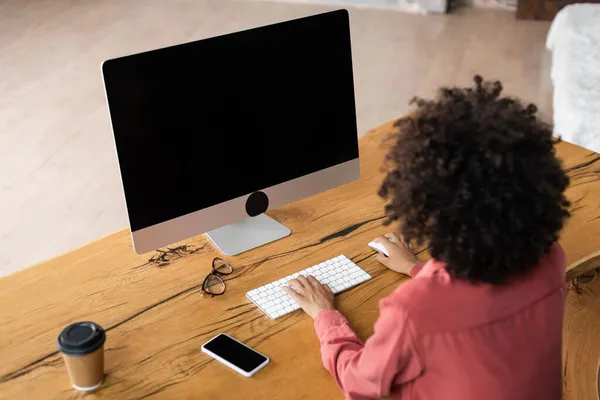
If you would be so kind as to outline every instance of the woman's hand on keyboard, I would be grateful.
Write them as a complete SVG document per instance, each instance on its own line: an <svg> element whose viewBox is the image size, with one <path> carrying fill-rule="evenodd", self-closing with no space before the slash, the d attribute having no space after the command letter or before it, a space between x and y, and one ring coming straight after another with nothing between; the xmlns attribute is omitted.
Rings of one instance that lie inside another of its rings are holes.
<svg viewBox="0 0 600 400"><path fill-rule="evenodd" d="M378 261L390 269L403 274L410 275L412 268L418 263L417 259L409 245L403 238L394 233L388 233L375 239L375 241L383 245L390 256L388 257L380 253L376 256Z"/></svg>
<svg viewBox="0 0 600 400"><path fill-rule="evenodd" d="M333 293L328 286L320 283L317 279L312 276L305 277L301 275L298 278L290 280L287 286L282 287L282 290L295 300L302 309L310 316L314 319L322 310L335 310L335 298Z"/></svg>

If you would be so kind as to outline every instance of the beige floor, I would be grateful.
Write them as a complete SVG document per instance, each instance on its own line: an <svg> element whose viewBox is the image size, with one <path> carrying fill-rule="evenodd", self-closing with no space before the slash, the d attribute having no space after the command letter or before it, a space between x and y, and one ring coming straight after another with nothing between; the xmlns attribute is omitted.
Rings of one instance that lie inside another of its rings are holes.
<svg viewBox="0 0 600 400"><path fill-rule="evenodd" d="M46 1L0 0L0 275L7 274L74 248L126 226L127 221L100 74L100 63L108 58L198 39L327 10L319 6L246 1L208 0L172 0L168 1L102 0L87 1L59 0ZM551 111L551 87L549 81L549 57L543 46L549 23L516 21L508 12L467 10L447 16L424 16L371 10L351 10L358 120L360 133L408 111L407 101L414 95L428 95L441 84L468 83L474 73L503 80L508 91L536 102L547 116Z"/></svg>

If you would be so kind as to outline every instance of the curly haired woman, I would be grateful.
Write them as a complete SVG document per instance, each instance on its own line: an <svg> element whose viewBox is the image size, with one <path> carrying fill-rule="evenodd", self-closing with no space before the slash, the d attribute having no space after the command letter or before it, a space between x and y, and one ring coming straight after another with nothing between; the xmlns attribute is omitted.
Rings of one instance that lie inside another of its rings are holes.
<svg viewBox="0 0 600 400"><path fill-rule="evenodd" d="M399 221L399 233L390 233L377 239L387 250L389 258L379 253L378 260L390 269L413 277L380 302L380 317L376 323L373 336L363 343L356 335L343 315L335 309L334 295L311 276L290 282L294 289L284 288L315 321L315 328L321 344L322 361L349 399L363 399L389 396L393 399L498 400L542 399L546 400L561 399L561 343L565 290L565 257L556 239L568 214L568 203L564 195L569 180L555 155L551 127L536 118L536 107L502 95L501 82L485 82L477 75L473 88L442 88L435 100L415 99L416 113L398 121L395 142L387 157L390 168L379 193L387 201L388 222ZM418 265L410 243L427 243L432 260Z"/></svg>

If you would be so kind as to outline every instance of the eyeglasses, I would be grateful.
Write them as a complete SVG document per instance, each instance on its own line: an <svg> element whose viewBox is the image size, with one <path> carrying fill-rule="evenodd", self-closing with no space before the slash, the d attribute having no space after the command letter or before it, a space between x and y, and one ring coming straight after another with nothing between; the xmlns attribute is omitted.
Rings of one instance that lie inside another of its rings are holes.
<svg viewBox="0 0 600 400"><path fill-rule="evenodd" d="M202 285L202 290L201 294L203 297L205 293L206 294L212 297L213 296L222 295L225 291L226 286L224 280L218 275L230 275L233 271L231 265L226 261L220 258L214 258L212 264L212 270L210 274L206 277Z"/></svg>

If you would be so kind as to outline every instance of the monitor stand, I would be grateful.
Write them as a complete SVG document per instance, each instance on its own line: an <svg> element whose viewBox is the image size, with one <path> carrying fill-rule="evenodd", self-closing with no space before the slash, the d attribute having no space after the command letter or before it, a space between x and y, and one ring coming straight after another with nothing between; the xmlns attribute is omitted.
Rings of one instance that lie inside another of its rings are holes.
<svg viewBox="0 0 600 400"><path fill-rule="evenodd" d="M291 230L265 214L261 214L255 217L250 217L244 220L210 231L206 233L207 236L224 255L233 256L263 245L285 237L291 234Z"/></svg>

